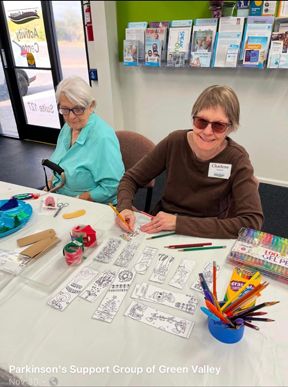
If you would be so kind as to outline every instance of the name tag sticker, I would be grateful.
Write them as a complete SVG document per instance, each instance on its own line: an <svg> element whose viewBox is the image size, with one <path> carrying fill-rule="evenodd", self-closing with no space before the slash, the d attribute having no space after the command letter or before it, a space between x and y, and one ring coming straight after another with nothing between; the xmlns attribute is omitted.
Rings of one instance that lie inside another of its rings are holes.
<svg viewBox="0 0 288 387"><path fill-rule="evenodd" d="M213 163L209 163L209 167L208 176L209 177L224 179L229 179L231 172L232 165L231 164Z"/></svg>

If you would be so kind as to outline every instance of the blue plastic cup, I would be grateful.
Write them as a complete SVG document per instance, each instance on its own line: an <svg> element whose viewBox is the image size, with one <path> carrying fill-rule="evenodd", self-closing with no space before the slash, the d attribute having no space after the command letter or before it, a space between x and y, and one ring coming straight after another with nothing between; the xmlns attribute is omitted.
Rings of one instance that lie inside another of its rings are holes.
<svg viewBox="0 0 288 387"><path fill-rule="evenodd" d="M221 342L229 344L231 344L239 342L242 338L244 334L244 330L245 326L244 324L239 328L238 329L234 328L229 325L222 322L215 321L208 317L208 327L210 332L213 336L214 337ZM220 306L224 305L224 302L220 302Z"/></svg>

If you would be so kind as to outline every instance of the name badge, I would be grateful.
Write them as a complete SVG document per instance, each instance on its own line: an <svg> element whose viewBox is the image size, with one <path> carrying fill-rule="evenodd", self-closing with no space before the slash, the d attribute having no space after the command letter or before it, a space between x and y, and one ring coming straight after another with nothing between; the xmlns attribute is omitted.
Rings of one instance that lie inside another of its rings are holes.
<svg viewBox="0 0 288 387"><path fill-rule="evenodd" d="M231 164L213 163L209 163L209 167L208 176L209 177L224 179L229 179L231 172L232 165Z"/></svg>

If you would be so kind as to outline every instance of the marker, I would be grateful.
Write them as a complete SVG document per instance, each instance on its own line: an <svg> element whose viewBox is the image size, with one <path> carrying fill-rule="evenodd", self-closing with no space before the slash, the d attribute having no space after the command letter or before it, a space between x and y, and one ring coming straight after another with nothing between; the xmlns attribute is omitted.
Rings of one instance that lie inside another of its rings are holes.
<svg viewBox="0 0 288 387"><path fill-rule="evenodd" d="M203 307L199 308L210 318L215 321L220 322L221 320L207 309L208 308Z"/></svg>

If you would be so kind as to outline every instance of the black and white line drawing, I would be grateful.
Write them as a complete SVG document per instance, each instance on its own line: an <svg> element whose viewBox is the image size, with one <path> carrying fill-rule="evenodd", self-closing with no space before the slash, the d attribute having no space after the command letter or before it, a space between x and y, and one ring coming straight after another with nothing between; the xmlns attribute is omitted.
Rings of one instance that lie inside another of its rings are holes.
<svg viewBox="0 0 288 387"><path fill-rule="evenodd" d="M95 312L92 318L111 323L116 315L124 298L132 283L135 277L136 272L134 270L122 269L117 275L117 277L108 291L105 297Z"/></svg>
<svg viewBox="0 0 288 387"><path fill-rule="evenodd" d="M154 268L153 272L150 278L151 281L160 283L164 283L165 280L168 274L170 268L175 258L171 256L164 254L158 254L157 261Z"/></svg>
<svg viewBox="0 0 288 387"><path fill-rule="evenodd" d="M140 285L136 284L135 289L130 298L135 298L141 300L150 302L157 303L169 306L175 309L181 310L185 312L190 314L194 314L198 305L198 300L192 295L184 294L173 292L166 291L158 286L151 285L144 282Z"/></svg>
<svg viewBox="0 0 288 387"><path fill-rule="evenodd" d="M98 278L83 291L80 295L80 297L92 302L100 296L113 282L116 277L117 273L117 272L110 270L105 270L102 275Z"/></svg>
<svg viewBox="0 0 288 387"><path fill-rule="evenodd" d="M186 283L196 264L196 262L188 260L189 259L182 259L180 264L177 269L172 279L170 280L169 285L170 285L177 288L182 289Z"/></svg>
<svg viewBox="0 0 288 387"><path fill-rule="evenodd" d="M106 243L102 250L100 252L94 259L100 261L104 263L108 263L111 261L120 245L122 243L121 239L114 238L110 238Z"/></svg>
<svg viewBox="0 0 288 387"><path fill-rule="evenodd" d="M153 259L156 255L158 250L157 248L149 247L145 247L140 257L134 267L137 273L141 274L145 274L147 271Z"/></svg>
<svg viewBox="0 0 288 387"><path fill-rule="evenodd" d="M207 284L211 291L212 288L213 282L213 263L206 263L202 272ZM200 280L198 277L197 279L191 287L191 289L197 290L198 291L204 294L203 289L201 285ZM218 277L218 276L220 272L220 267L221 266L217 265L216 277Z"/></svg>
<svg viewBox="0 0 288 387"><path fill-rule="evenodd" d="M129 242L131 243L126 244L125 248L122 251L117 259L114 264L115 265L123 267L127 267L133 258L135 254L138 247L139 247L139 243L133 242Z"/></svg>
<svg viewBox="0 0 288 387"><path fill-rule="evenodd" d="M51 299L47 304L61 311L63 311L77 296L77 295L81 293L85 287L99 272L90 268L85 267L78 273L70 283L66 285L64 289L63 289Z"/></svg>
<svg viewBox="0 0 288 387"><path fill-rule="evenodd" d="M185 338L189 338L194 325L193 321L182 319L177 317L147 306L139 302L133 301L125 312L125 316L129 317L135 320L146 324L163 331Z"/></svg>

